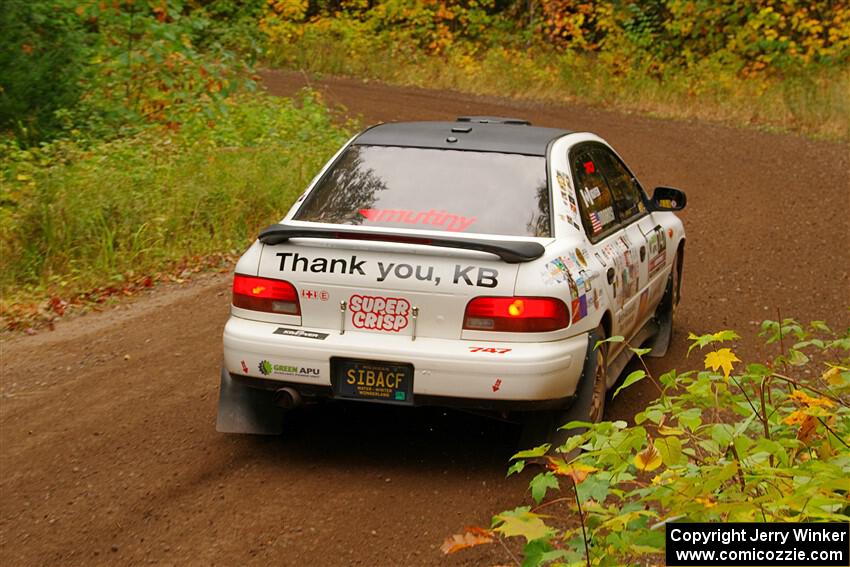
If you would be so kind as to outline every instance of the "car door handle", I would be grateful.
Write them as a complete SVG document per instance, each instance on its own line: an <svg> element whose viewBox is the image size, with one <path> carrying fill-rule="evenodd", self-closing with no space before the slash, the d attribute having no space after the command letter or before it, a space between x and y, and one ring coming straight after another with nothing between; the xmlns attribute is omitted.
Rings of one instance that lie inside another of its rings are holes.
<svg viewBox="0 0 850 567"><path fill-rule="evenodd" d="M646 248L645 246L641 246L640 249L640 261L642 262L645 260L646 256Z"/></svg>
<svg viewBox="0 0 850 567"><path fill-rule="evenodd" d="M608 268L606 275L607 275L607 280L609 284L613 284L615 277L615 271L613 267L612 268Z"/></svg>

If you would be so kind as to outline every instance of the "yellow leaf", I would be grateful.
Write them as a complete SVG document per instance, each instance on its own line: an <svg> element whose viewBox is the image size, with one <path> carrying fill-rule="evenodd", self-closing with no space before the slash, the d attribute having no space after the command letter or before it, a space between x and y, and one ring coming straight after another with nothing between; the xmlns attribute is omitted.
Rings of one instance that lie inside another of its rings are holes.
<svg viewBox="0 0 850 567"><path fill-rule="evenodd" d="M30 180L30 177L24 174L17 174L16 179L19 181L26 181Z"/></svg>
<svg viewBox="0 0 850 567"><path fill-rule="evenodd" d="M502 523L493 530L502 534L507 537L521 536L530 541L550 536L555 532L543 521L544 516L532 513L526 509L522 509L518 511L506 512L494 517Z"/></svg>
<svg viewBox="0 0 850 567"><path fill-rule="evenodd" d="M803 410L796 410L783 419L783 423L790 425L801 424L805 422L808 416Z"/></svg>
<svg viewBox="0 0 850 567"><path fill-rule="evenodd" d="M822 375L822 379L828 383L833 386L837 386L843 384L844 381L841 375L841 368L833 366Z"/></svg>
<svg viewBox="0 0 850 567"><path fill-rule="evenodd" d="M789 397L809 407L833 407L833 402L825 398L813 398L800 389L793 391Z"/></svg>
<svg viewBox="0 0 850 567"><path fill-rule="evenodd" d="M707 508L711 508L717 505L717 503L708 498L697 497L695 500L698 503L702 504Z"/></svg>
<svg viewBox="0 0 850 567"><path fill-rule="evenodd" d="M710 368L715 371L722 368L725 378L728 378L733 368L733 362L740 362L736 355L728 348L724 348L708 353L705 358L705 367L706 369Z"/></svg>
<svg viewBox="0 0 850 567"><path fill-rule="evenodd" d="M659 425L657 428L658 433L662 435L673 435L678 436L684 434L684 431L680 429L664 425Z"/></svg>
<svg viewBox="0 0 850 567"><path fill-rule="evenodd" d="M646 471L650 471L654 470L660 466L662 462L660 452L656 449L654 445L650 443L645 449L637 454L634 459L634 464L639 470Z"/></svg>

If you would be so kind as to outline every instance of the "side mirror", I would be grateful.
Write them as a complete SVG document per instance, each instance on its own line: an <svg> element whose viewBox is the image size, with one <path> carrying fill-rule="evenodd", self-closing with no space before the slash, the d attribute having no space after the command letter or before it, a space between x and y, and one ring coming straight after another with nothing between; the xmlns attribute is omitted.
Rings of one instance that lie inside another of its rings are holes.
<svg viewBox="0 0 850 567"><path fill-rule="evenodd" d="M661 186L655 188L652 199L653 208L657 211L678 211L683 209L686 205L687 200L684 192L678 189L670 187L665 187Z"/></svg>

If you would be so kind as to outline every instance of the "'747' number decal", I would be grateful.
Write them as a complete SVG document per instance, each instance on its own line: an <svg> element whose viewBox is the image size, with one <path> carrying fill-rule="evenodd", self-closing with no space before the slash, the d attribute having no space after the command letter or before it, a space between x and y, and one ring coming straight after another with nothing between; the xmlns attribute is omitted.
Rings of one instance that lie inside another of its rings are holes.
<svg viewBox="0 0 850 567"><path fill-rule="evenodd" d="M471 346L467 348L469 348L470 352L477 352L499 354L504 354L509 352L513 349L509 348L503 348L481 347L475 347Z"/></svg>

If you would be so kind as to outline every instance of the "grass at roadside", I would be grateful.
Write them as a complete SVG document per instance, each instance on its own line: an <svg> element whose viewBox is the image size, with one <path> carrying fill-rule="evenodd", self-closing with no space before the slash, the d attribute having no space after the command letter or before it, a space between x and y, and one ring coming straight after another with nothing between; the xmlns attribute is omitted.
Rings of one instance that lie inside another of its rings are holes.
<svg viewBox="0 0 850 567"><path fill-rule="evenodd" d="M98 286L122 284L196 258L242 250L263 226L280 219L317 171L347 137L345 129L333 123L331 113L313 94L307 93L295 100L252 94L228 99L226 112L213 123L204 118L184 124L177 132L152 128L134 136L83 148L68 141L26 151L8 149L0 158L0 201L0 255L4 267L0 273L0 287L8 316L8 306L42 301L51 295L70 301Z"/></svg>
<svg viewBox="0 0 850 567"><path fill-rule="evenodd" d="M576 102L669 118L692 118L706 121L801 133L816 138L847 141L850 124L850 70L846 67L813 67L780 77L760 75L742 78L719 56L698 61L688 68L676 67L656 69L652 60L609 53L558 52L538 46L532 49L470 46L458 46L441 55L432 55L410 43L386 40L368 33L364 25L354 21L325 21L314 24L304 24L294 33L270 35L269 58L274 65L317 72L374 79L404 85L561 102Z"/></svg>

